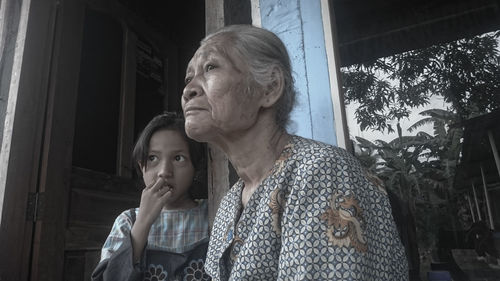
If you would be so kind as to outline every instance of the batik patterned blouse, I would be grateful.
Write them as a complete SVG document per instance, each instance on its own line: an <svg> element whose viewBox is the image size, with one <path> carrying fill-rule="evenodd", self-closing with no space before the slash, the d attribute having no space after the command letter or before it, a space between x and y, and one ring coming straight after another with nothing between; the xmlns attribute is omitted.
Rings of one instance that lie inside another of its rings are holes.
<svg viewBox="0 0 500 281"><path fill-rule="evenodd" d="M366 179L358 162L344 150L304 138L293 136L270 173L250 198L244 209L241 204L241 195L244 184L241 179L234 185L223 199L216 215L206 260L205 269L214 280L325 280L408 280L408 270L406 258L392 215L387 195L384 190L372 184Z"/></svg>

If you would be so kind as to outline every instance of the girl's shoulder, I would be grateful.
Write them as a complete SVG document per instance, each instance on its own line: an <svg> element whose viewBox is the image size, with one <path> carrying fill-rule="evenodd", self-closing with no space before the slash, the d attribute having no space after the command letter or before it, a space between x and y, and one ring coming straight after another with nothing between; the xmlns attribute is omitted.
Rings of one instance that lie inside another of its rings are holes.
<svg viewBox="0 0 500 281"><path fill-rule="evenodd" d="M131 208L126 210L125 210L120 213L115 220L115 224L125 225L126 224L131 225L135 222L138 212L139 208Z"/></svg>

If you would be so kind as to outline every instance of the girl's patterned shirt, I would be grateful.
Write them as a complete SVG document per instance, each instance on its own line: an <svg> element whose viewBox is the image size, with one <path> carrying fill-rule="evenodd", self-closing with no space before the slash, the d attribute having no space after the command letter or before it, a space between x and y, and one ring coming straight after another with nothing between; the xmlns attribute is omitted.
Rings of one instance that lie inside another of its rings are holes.
<svg viewBox="0 0 500 281"><path fill-rule="evenodd" d="M182 253L191 249L202 241L208 239L208 207L207 200L198 200L198 206L185 210L162 210L159 216L151 227L148 237L147 245L147 249L152 250L158 250L176 253ZM111 231L104 244L101 253L101 261L110 257L122 244L124 240L128 238L133 224L129 209L117 216ZM137 216L139 208L135 208L136 216Z"/></svg>
<svg viewBox="0 0 500 281"><path fill-rule="evenodd" d="M386 192L366 179L357 160L345 150L293 135L290 143L286 146L270 174L261 184L251 197L243 210L241 203L241 195L244 185L241 179L235 184L223 199L216 215L204 269L216 280L408 280L408 268L405 254L392 215Z"/></svg>
<svg viewBox="0 0 500 281"><path fill-rule="evenodd" d="M101 261L92 274L92 280L97 281L137 280L148 281L189 280L207 281L211 279L204 270L204 264L208 243L208 209L206 200L200 200L197 207L186 210L162 210L159 216L150 229L147 244L139 263L133 265L132 260L133 251L130 234L133 223L132 210L137 218L138 208L125 211L118 216L101 252Z"/></svg>

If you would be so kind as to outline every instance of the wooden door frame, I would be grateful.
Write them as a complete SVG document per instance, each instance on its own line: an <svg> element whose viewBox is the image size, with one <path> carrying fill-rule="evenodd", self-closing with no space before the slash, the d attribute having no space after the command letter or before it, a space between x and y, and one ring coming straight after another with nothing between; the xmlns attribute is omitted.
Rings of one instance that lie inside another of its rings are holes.
<svg viewBox="0 0 500 281"><path fill-rule="evenodd" d="M25 221L26 215L26 204L29 192L33 192L36 188L34 178L37 174L37 165L32 164L38 159L39 152L34 148L39 147L40 137L37 131L39 124L38 119L43 95L32 98L29 97L34 90L27 87L36 87L40 88L39 79L34 78L32 84L22 83L39 75L33 68L22 72L23 64L37 51L26 47L25 41L27 36L28 16L31 4L30 0L21 1L5 0L0 7L2 18L1 28L2 38L1 54L2 58L2 82L7 82L11 85L1 87L3 97L7 97L5 113L3 124L3 136L0 157L0 243L3 249L0 254L0 280L26 280L28 272L30 249L33 224ZM32 114L15 114L22 107Z"/></svg>
<svg viewBox="0 0 500 281"><path fill-rule="evenodd" d="M68 198L66 190L69 185L74 122L77 91L84 4L79 0L39 0L35 1L23 0L20 21L27 21L25 30L20 29L17 36L23 36L24 40L17 44L25 49L18 51L22 62L13 73L18 75L9 92L9 100L15 95L17 99L12 105L6 116L12 128L4 128L4 132L10 133L9 149L2 148L2 158L8 164L2 167L3 182L0 188L4 195L1 212L0 243L3 248L0 258L1 269L0 280L62 280L64 253L64 231ZM26 206L30 192L40 192L42 198L43 212L38 214L36 222L26 221L27 211ZM18 5L19 1L6 1Z"/></svg>
<svg viewBox="0 0 500 281"><path fill-rule="evenodd" d="M3 144L0 159L4 165L0 168L0 243L3 247L0 256L0 280L62 280L64 253L64 232L67 213L68 198L67 189L69 185L76 104L85 0L22 0L21 5L16 0L3 0L2 9L14 5L21 6L16 19L21 23L16 36L15 60L10 66L13 70L8 95L10 104L5 119L4 133L10 138ZM228 162L223 152L215 148L210 148L210 158L212 163L210 188L220 199L229 187L228 178ZM224 25L224 0L206 0L206 12L207 34ZM27 215L26 208L29 193L44 192L45 204L43 213L36 222L26 220ZM211 209L213 216L218 205L212 193Z"/></svg>
<svg viewBox="0 0 500 281"><path fill-rule="evenodd" d="M43 192L45 200L42 219L36 222L33 245L33 251L30 281L41 280L63 280L64 262L65 234L69 201L69 191L71 171L74 129L78 89L83 28L86 1L80 0L59 1L54 37L52 61L50 72L48 94L48 101L45 120L44 137L42 151L43 155L40 164L39 192Z"/></svg>

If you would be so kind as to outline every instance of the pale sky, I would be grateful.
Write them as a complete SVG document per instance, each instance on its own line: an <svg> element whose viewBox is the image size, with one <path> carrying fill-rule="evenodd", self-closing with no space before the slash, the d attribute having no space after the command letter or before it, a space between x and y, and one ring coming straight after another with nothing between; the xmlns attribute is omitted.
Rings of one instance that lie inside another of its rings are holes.
<svg viewBox="0 0 500 281"><path fill-rule="evenodd" d="M352 103L346 106L346 114L350 137L353 140L355 136L359 136L368 140L373 141L379 139L388 142L396 138L397 136L396 121L389 122L393 125L394 132L390 134L377 131L373 131L369 129L362 131L356 121L355 114L355 110L358 105L357 103ZM431 96L428 105L415 108L412 110L408 119L404 119L400 122L403 132L403 136L411 136L420 131L424 131L433 136L433 127L431 123L420 127L411 133L406 130L418 120L420 120L426 117L419 114L419 113L425 110L432 109L446 109L447 105L441 96Z"/></svg>

